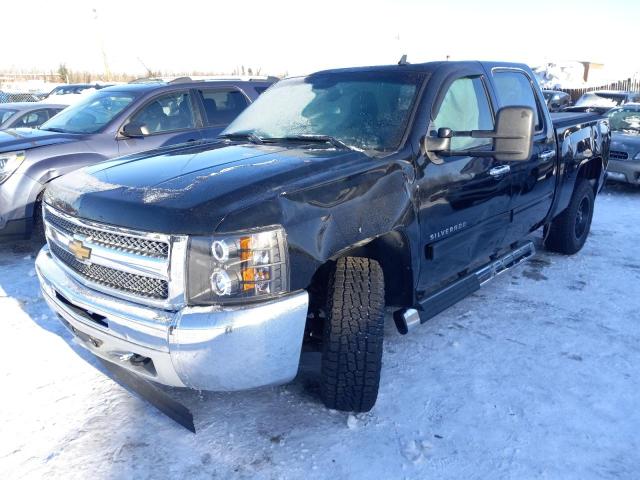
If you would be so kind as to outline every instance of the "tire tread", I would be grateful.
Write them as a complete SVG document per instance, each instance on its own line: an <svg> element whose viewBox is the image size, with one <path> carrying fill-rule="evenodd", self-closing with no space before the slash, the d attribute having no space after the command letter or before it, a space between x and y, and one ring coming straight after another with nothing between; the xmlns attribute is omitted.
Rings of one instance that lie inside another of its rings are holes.
<svg viewBox="0 0 640 480"><path fill-rule="evenodd" d="M323 400L329 408L347 411L369 411L376 402L380 378L383 340L385 296L383 272L377 261L368 258L346 257L338 260L329 280L327 306L327 317L324 328L323 343L321 392Z"/></svg>

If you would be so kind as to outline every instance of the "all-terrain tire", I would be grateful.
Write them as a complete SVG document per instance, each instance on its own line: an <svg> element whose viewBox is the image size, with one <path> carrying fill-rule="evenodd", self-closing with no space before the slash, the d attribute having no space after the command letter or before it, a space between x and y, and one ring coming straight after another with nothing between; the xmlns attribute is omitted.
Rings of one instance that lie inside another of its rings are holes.
<svg viewBox="0 0 640 480"><path fill-rule="evenodd" d="M594 210L594 205L595 197L592 185L588 180L583 179L576 187L568 207L557 217L552 222L546 239L545 246L548 250L570 255L578 252L583 246L587 238L589 233Z"/></svg>
<svg viewBox="0 0 640 480"><path fill-rule="evenodd" d="M374 406L377 399L382 362L385 298L384 275L379 263L373 259L354 257L346 257L338 260L329 277L325 322L323 336L321 379L321 397L328 408L346 411L367 412Z"/></svg>

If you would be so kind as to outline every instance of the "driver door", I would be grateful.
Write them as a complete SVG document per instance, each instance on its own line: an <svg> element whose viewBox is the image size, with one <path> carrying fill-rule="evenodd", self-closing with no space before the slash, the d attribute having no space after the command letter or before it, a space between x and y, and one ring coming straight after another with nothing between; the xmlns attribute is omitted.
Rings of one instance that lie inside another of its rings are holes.
<svg viewBox="0 0 640 480"><path fill-rule="evenodd" d="M140 136L128 137L121 130L118 136L118 150L120 155L124 155L187 142L193 142L202 138L201 133L197 127L193 100L190 92L186 90L164 94L156 97L147 102L124 122L123 128L130 123L140 126L144 133Z"/></svg>
<svg viewBox="0 0 640 480"><path fill-rule="evenodd" d="M463 152L473 150L492 150L492 139L464 137L453 137L451 143L451 151L460 151L459 155L443 157L434 162L427 159L419 169L418 189L419 217L425 260L422 265L417 288L424 292L431 291L447 283L479 260L487 258L500 248L509 222L509 210L511 190L511 176L508 169L491 157L477 157ZM436 136L438 128L450 128L455 131L494 130L495 110L487 93L486 82L482 72L444 82L441 88L441 105L435 104L428 135Z"/></svg>

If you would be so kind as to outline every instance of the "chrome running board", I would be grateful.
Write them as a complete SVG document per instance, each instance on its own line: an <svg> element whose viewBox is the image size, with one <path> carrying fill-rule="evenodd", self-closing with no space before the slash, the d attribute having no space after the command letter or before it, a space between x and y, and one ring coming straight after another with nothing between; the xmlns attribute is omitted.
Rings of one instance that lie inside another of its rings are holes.
<svg viewBox="0 0 640 480"><path fill-rule="evenodd" d="M399 311L394 314L396 325L400 333L406 334L414 327L427 321L477 290L482 286L497 276L518 265L534 256L536 252L533 242L529 241L497 259L457 280L422 300L416 308L411 308Z"/></svg>

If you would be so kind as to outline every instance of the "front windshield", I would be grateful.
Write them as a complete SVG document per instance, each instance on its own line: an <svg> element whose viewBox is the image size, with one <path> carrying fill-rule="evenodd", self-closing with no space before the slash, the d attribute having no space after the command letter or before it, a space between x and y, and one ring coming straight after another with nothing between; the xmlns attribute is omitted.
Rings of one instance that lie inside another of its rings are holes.
<svg viewBox="0 0 640 480"><path fill-rule="evenodd" d="M41 126L41 130L47 130L68 133L96 133L108 123L126 107L132 102L135 96L130 93L107 91L101 90L91 95L74 105L64 110L48 121Z"/></svg>
<svg viewBox="0 0 640 480"><path fill-rule="evenodd" d="M16 111L17 110L8 109L4 108L0 108L0 125L7 121Z"/></svg>
<svg viewBox="0 0 640 480"><path fill-rule="evenodd" d="M640 108L629 109L625 108L620 108L612 111L608 114L611 130L630 135L640 135Z"/></svg>
<svg viewBox="0 0 640 480"><path fill-rule="evenodd" d="M583 107L587 106L592 107L613 107L618 106L624 102L624 96L619 94L613 94L598 92L589 92L582 95L578 100L574 106Z"/></svg>
<svg viewBox="0 0 640 480"><path fill-rule="evenodd" d="M389 151L397 149L403 137L423 74L412 72L369 72L338 72L321 74L281 81L266 91L229 126L223 134L233 135L252 134L266 141L305 136L325 136L334 138L350 147L364 150Z"/></svg>

